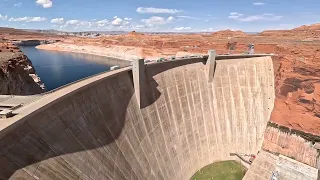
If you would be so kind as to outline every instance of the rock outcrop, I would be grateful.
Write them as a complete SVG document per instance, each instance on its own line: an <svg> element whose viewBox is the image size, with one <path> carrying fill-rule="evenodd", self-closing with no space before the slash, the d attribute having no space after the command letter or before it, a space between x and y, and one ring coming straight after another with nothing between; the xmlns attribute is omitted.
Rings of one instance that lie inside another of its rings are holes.
<svg viewBox="0 0 320 180"><path fill-rule="evenodd" d="M126 36L134 36L132 37L139 36L143 36L144 34L143 33L139 33L135 31L133 31L129 32Z"/></svg>
<svg viewBox="0 0 320 180"><path fill-rule="evenodd" d="M246 37L247 35L247 34L241 31L234 31L227 29L229 30L226 30L218 31L212 34L215 37Z"/></svg>
<svg viewBox="0 0 320 180"><path fill-rule="evenodd" d="M303 30L316 31L320 31L320 23L315 23L317 24L308 25L304 25L294 29L292 30Z"/></svg>
<svg viewBox="0 0 320 180"><path fill-rule="evenodd" d="M320 23L316 24L308 25L304 25L293 29L291 30L267 30L260 33L259 32L259 36L267 37L271 37L277 39L281 38L284 39L293 39L296 41L309 41L318 40L320 37Z"/></svg>
<svg viewBox="0 0 320 180"><path fill-rule="evenodd" d="M36 73L32 65L32 62L20 51L18 47L10 43L4 42L0 43L0 95L29 95L41 93L45 91L45 87Z"/></svg>

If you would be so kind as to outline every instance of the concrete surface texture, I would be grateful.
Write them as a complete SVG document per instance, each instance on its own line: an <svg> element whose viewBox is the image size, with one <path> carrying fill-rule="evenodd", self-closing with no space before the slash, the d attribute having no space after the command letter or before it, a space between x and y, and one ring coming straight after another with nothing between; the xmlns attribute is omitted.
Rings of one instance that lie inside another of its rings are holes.
<svg viewBox="0 0 320 180"><path fill-rule="evenodd" d="M16 111L17 115L13 117L0 122L0 179L84 179L88 180L99 179L142 179L176 180L189 179L199 169L216 161L235 159L228 153L237 153L256 154L261 148L264 131L274 105L274 71L271 57L258 57L254 58L217 60L213 82L208 83L206 59L196 59L165 62L147 65L145 69L145 94L140 109L135 95L131 68L126 68L98 75L71 85L46 95L37 101L27 105Z"/></svg>
<svg viewBox="0 0 320 180"><path fill-rule="evenodd" d="M317 180L318 176L318 169L312 167L287 157L280 155L279 156L269 153L265 151L260 151L260 152L243 179L244 180Z"/></svg>
<svg viewBox="0 0 320 180"><path fill-rule="evenodd" d="M278 153L293 158L298 161L304 163L313 167L317 167L317 163L319 157L318 154L317 149L314 147L312 142L308 141L301 137L295 134L291 134L283 132L276 128L271 127L267 127L265 133L263 145L263 149L271 152Z"/></svg>

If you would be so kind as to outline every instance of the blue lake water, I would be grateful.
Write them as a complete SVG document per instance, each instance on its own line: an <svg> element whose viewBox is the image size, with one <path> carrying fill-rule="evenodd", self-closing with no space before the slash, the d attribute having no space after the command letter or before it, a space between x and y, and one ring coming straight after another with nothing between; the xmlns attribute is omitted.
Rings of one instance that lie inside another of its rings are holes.
<svg viewBox="0 0 320 180"><path fill-rule="evenodd" d="M28 46L22 46L24 47L19 47L24 54L31 60L36 72L44 83L48 91L67 84L75 81L101 72L110 70L110 67L116 65L108 61L108 58L99 56L90 55L75 53L64 52L48 51L36 49L37 48Z"/></svg>

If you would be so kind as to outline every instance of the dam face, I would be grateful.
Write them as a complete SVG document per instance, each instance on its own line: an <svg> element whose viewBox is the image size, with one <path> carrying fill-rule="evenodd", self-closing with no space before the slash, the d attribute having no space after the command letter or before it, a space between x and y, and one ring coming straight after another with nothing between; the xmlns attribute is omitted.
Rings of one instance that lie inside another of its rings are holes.
<svg viewBox="0 0 320 180"><path fill-rule="evenodd" d="M98 75L71 85L44 96L39 100L27 105L16 111L16 116L1 121L0 144L0 179L84 179L88 180L99 179L129 180L142 179L176 180L189 179L199 169L216 161L233 160L228 153L237 153L256 154L261 148L264 131L274 105L274 76L273 65L271 57L257 57L253 58L217 60L213 82L208 83L208 70L203 59L181 60L145 65L145 77L144 106L140 108L135 94L131 67Z"/></svg>

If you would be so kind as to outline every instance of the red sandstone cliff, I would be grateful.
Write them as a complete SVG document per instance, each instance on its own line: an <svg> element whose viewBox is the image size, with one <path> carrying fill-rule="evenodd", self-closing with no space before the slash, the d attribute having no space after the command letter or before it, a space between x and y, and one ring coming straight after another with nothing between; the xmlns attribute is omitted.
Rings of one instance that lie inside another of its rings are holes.
<svg viewBox="0 0 320 180"><path fill-rule="evenodd" d="M298 130L318 135L320 134L320 55L320 45L311 44L309 45L294 44L290 45L277 45L276 52L279 56L274 59L276 77L275 81L276 85L276 95L275 106L271 117L271 121L284 126Z"/></svg>
<svg viewBox="0 0 320 180"><path fill-rule="evenodd" d="M31 62L17 47L12 44L4 42L0 43L0 95L29 95L41 93L45 91L44 85L36 74Z"/></svg>
<svg viewBox="0 0 320 180"><path fill-rule="evenodd" d="M299 40L306 41L318 40L320 37L320 23L316 24L308 25L304 25L293 29L291 30L268 30L264 31L261 33L259 33L259 36L267 37L271 37L277 39L281 38L284 39L293 39L297 41Z"/></svg>
<svg viewBox="0 0 320 180"><path fill-rule="evenodd" d="M306 25L304 25L297 28L292 29L294 30L298 30L301 31L302 30L307 31L305 30L312 31L320 31L320 23L316 23L318 24Z"/></svg>

